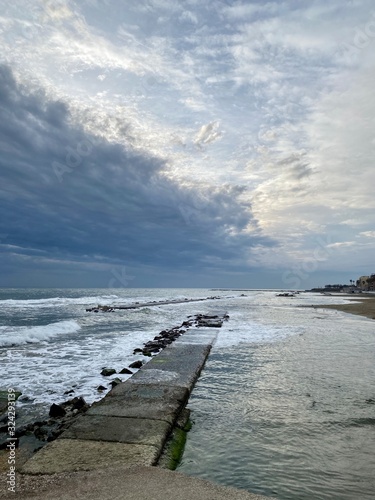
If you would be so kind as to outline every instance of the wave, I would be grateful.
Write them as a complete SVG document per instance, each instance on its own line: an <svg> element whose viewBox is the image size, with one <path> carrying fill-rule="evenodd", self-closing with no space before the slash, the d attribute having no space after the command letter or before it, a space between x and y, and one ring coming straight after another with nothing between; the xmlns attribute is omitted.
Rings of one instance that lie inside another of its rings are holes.
<svg viewBox="0 0 375 500"><path fill-rule="evenodd" d="M102 296L87 296L75 298L60 297L40 299L24 299L20 300L12 299L1 300L0 305L4 306L18 307L25 308L38 306L43 307L59 306L72 305L76 304L79 305L90 305L99 303L104 305L108 304L112 304L114 299L120 298L116 295L104 295Z"/></svg>
<svg viewBox="0 0 375 500"><path fill-rule="evenodd" d="M7 347L33 343L46 342L57 336L75 333L81 329L80 325L74 320L67 320L40 326L0 326L0 347Z"/></svg>

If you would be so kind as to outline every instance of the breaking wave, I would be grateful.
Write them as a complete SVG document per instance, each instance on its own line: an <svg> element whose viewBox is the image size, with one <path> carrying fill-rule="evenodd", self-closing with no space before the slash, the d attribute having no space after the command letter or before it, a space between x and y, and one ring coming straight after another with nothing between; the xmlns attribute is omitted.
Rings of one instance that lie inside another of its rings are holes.
<svg viewBox="0 0 375 500"><path fill-rule="evenodd" d="M57 336L75 333L81 329L81 328L77 321L73 320L67 320L40 326L0 326L0 347L8 347L31 343L47 342Z"/></svg>

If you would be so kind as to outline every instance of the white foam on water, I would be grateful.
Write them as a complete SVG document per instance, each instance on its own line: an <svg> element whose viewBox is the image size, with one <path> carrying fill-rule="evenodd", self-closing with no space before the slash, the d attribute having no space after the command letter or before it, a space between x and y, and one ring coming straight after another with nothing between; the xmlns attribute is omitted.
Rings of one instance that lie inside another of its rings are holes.
<svg viewBox="0 0 375 500"><path fill-rule="evenodd" d="M34 326L0 326L0 347L14 346L32 343L48 342L50 340L58 336L75 333L81 329L81 328L77 321L73 320L67 320L46 325Z"/></svg>
<svg viewBox="0 0 375 500"><path fill-rule="evenodd" d="M92 304L110 305L119 298L117 295L103 295L101 296L87 296L75 298L63 297L59 297L40 299L30 299L24 300L8 299L0 301L0 306L6 306L14 308L33 308L54 307L70 305L94 305ZM121 299L121 302L133 302L133 299L129 300Z"/></svg>

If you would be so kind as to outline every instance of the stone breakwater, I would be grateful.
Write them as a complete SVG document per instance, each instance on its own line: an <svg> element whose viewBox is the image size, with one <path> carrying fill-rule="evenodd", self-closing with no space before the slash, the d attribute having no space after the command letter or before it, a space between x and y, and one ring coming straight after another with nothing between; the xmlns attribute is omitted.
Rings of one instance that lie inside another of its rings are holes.
<svg viewBox="0 0 375 500"><path fill-rule="evenodd" d="M192 327L211 327L220 328L224 320L229 319L228 315L221 316L219 315L208 315L198 314L193 317L190 316L188 320L183 322L181 325L168 330L163 330L152 340L145 343L143 348L137 348L134 350L134 354L138 353L148 357L158 353L168 345L178 339L181 335L185 334L188 329Z"/></svg>
<svg viewBox="0 0 375 500"><path fill-rule="evenodd" d="M178 337L173 343L169 344L128 380L115 386L103 399L93 405L83 414L79 415L69 427L54 441L49 443L24 464L21 470L21 474L49 474L118 467L150 466L158 464L167 440L177 425L183 427L187 421L188 415L185 408L190 394L199 375L217 335L217 330L228 317L226 313L220 312L209 316L200 315L196 317L197 327Z"/></svg>
<svg viewBox="0 0 375 500"><path fill-rule="evenodd" d="M222 298L219 296L209 296L211 297L192 299L187 298L174 300L160 301L143 302L143 303L138 302L128 305L111 305L113 306L97 304L99 305L90 308L86 308L86 312L92 312L96 313L103 312L113 312L116 310L127 310L148 307L164 305L185 303L194 302L199 302L209 300L218 300Z"/></svg>

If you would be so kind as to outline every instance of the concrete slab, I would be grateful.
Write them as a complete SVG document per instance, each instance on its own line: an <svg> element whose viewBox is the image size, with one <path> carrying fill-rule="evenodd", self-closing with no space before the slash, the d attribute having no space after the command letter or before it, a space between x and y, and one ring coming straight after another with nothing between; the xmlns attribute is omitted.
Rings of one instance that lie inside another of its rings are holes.
<svg viewBox="0 0 375 500"><path fill-rule="evenodd" d="M21 473L30 474L51 474L84 470L93 470L106 468L110 469L114 467L132 467L139 465L150 466L156 464L159 454L159 450L154 446L130 444L72 439L57 439L47 445L25 463L21 470Z"/></svg>
<svg viewBox="0 0 375 500"><path fill-rule="evenodd" d="M231 487L219 486L205 480L186 476L180 473L154 467L136 467L128 469L112 467L107 470L98 470L91 472L79 472L49 476L21 476L18 481L17 492L2 495L0 491L0 498L16 498L22 500L30 499L39 500L69 500L76 498L83 500L202 500L273 500L269 497L265 497Z"/></svg>
<svg viewBox="0 0 375 500"><path fill-rule="evenodd" d="M100 416L82 415L69 428L61 434L60 439L75 439L88 440L150 445L157 447L161 451L172 427L168 422L157 420Z"/></svg>
<svg viewBox="0 0 375 500"><path fill-rule="evenodd" d="M204 344L213 346L219 332L219 330L211 329L207 330L203 330L200 328L196 329L192 329L185 334L181 335L175 342L177 345L181 343L194 344Z"/></svg>
<svg viewBox="0 0 375 500"><path fill-rule="evenodd" d="M118 385L108 393L106 397L96 403L95 402L85 415L96 415L117 417L140 418L146 418L149 420L160 420L172 425L180 412L187 402L189 394L187 389L183 387L165 386L159 383L153 383L147 384L139 383L130 383L131 378L125 382Z"/></svg>
<svg viewBox="0 0 375 500"><path fill-rule="evenodd" d="M211 345L203 344L188 344L184 342L179 343L175 342L166 348L145 365L127 381L130 384L136 384L141 383L145 384L156 383L160 386L176 387L174 386L186 387L190 393L204 365L206 359L211 349ZM161 372L167 372L177 374L166 381L157 375Z"/></svg>

